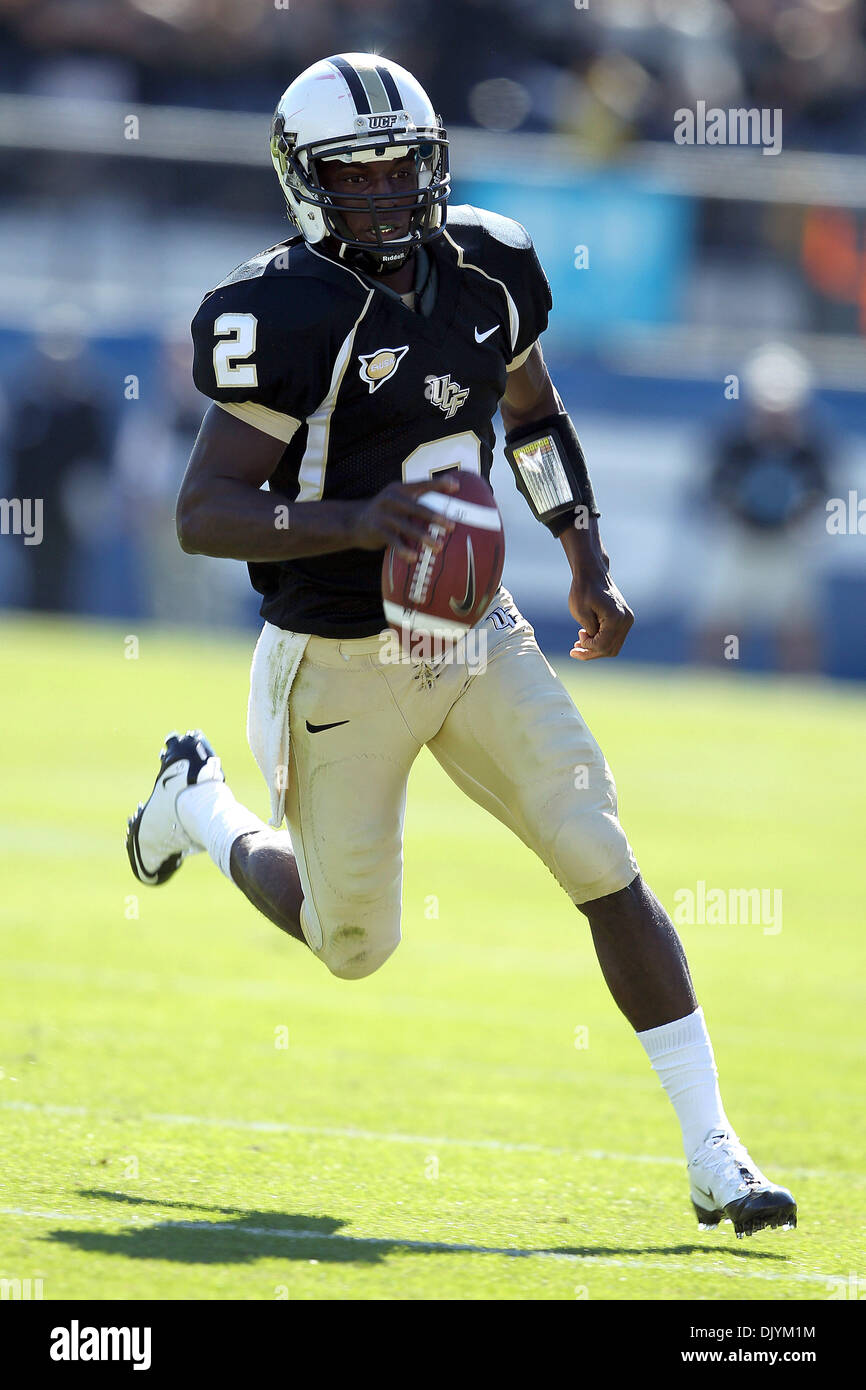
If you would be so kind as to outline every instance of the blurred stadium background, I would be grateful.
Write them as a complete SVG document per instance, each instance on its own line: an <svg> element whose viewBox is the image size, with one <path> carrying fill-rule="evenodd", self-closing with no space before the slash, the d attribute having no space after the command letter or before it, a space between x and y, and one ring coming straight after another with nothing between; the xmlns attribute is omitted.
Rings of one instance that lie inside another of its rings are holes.
<svg viewBox="0 0 866 1390"><path fill-rule="evenodd" d="M0 545L0 607L256 629L256 601L241 565L182 555L173 537L173 499L206 402L191 387L188 324L203 294L235 265L288 233L266 146L270 115L282 90L305 65L331 52L375 49L412 69L427 88L451 135L455 196L514 216L531 230L555 296L545 355L589 456L616 580L638 614L625 660L724 662L723 637L738 635L740 664L866 678L866 552L847 502L866 495L866 157L866 20L854 0L564 0L175 0L0 0L0 496L44 498L44 541L37 547L5 534ZM510 534L506 581L555 656L571 641L565 559L529 516L501 462L492 475ZM674 111L706 105L783 110L783 151L675 144ZM845 500L847 525L828 529L828 500Z"/></svg>

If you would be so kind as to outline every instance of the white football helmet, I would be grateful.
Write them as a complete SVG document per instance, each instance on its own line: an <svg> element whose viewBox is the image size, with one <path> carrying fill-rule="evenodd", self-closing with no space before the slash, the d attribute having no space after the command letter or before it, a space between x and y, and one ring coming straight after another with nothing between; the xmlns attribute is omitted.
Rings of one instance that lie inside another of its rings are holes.
<svg viewBox="0 0 866 1390"><path fill-rule="evenodd" d="M447 135L423 88L405 68L375 54L348 53L321 60L302 72L285 91L274 114L271 130L271 156L292 219L310 245L331 237L338 243L338 254L370 269L387 272L398 268L418 246L442 232L450 188ZM393 196L347 192L331 193L320 184L317 160L364 161L413 157L416 165L416 188ZM352 236L343 214L368 211L375 240L360 240ZM408 235L386 240L381 227L395 211L411 210Z"/></svg>

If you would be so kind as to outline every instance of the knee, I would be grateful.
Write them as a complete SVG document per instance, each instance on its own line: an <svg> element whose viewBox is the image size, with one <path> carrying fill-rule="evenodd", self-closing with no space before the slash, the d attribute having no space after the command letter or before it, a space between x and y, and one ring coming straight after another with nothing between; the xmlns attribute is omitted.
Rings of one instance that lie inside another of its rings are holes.
<svg viewBox="0 0 866 1390"><path fill-rule="evenodd" d="M376 930L367 925L348 922L340 925L327 935L324 949L319 953L330 972L338 978L349 980L365 978L380 968L396 949L401 939L399 924L390 926L385 930Z"/></svg>
<svg viewBox="0 0 866 1390"><path fill-rule="evenodd" d="M577 906L619 891L628 885L638 873L638 867L630 845L614 811L606 808L580 813L563 823L555 835L552 846L552 869L558 880Z"/></svg>
<svg viewBox="0 0 866 1390"><path fill-rule="evenodd" d="M360 979L372 974L384 964L400 943L402 881L400 856L374 852L368 844L356 842L346 847L339 864L339 877L325 887L314 903L305 901L302 918L307 942L333 975L343 979Z"/></svg>

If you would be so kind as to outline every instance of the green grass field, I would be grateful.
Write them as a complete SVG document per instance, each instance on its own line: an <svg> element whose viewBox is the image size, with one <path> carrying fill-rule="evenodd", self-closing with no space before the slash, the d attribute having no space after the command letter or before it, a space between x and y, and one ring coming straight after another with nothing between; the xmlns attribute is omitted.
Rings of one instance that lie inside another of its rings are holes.
<svg viewBox="0 0 866 1390"><path fill-rule="evenodd" d="M4 675L0 846L3 994L0 1012L1 1278L42 1278L44 1299L824 1299L866 1276L864 1221L862 798L866 775L866 694L818 683L800 688L727 670L714 677L562 662L565 677L617 775L621 814L646 878L670 908L678 887L781 887L783 927L694 925L681 929L715 1046L727 1111L759 1164L799 1198L800 1228L737 1242L730 1225L701 1234L692 1215L677 1124L642 1050L604 988L586 925L545 869L503 828L461 795L426 753L413 770L407 821L403 946L376 976L355 983L334 979L307 951L261 918L202 855L163 889L147 890L132 878L123 846L126 817L150 788L164 733L201 724L218 749L237 796L266 817L267 796L244 739L249 641L207 642L141 629L138 659L126 659L123 627L5 620L0 625Z"/></svg>

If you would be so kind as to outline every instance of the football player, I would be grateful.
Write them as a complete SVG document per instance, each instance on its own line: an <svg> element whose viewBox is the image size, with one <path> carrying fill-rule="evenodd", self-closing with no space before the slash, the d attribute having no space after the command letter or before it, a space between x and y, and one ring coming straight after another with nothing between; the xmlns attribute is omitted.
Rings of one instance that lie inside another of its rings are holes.
<svg viewBox="0 0 866 1390"><path fill-rule="evenodd" d="M712 1046L678 937L665 910L645 884L617 816L615 784L602 753L507 591L501 588L478 623L487 633L487 663L471 671L455 662L382 661L381 560L388 545L414 561L434 513L419 499L431 488L453 491L454 468L490 474L497 407L506 432L506 455L532 511L562 544L571 572L569 608L580 629L571 656L586 661L618 654L634 618L610 574L587 467L575 430L547 371L539 342L552 304L548 283L523 226L471 205L446 209L450 185L447 135L424 90L407 70L375 54L343 54L314 63L287 88L272 120L271 155L294 228L288 239L250 259L206 296L193 321L195 384L214 402L205 416L178 499L177 526L183 550L246 561L265 622L253 662L248 733L272 794L269 826L236 801L202 732L168 737L152 794L129 822L128 853L141 883L164 884L188 854L205 851L258 909L344 979L360 979L380 967L400 941L403 818L408 770L425 744L459 787L513 830L540 857L587 919L605 981L649 1056L681 1124L693 1205L704 1228L730 1218L738 1235L797 1223L794 1198L759 1172L723 1110Z"/></svg>

